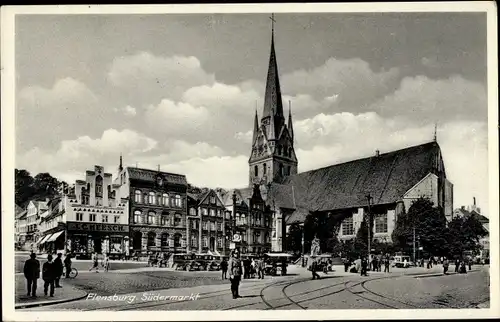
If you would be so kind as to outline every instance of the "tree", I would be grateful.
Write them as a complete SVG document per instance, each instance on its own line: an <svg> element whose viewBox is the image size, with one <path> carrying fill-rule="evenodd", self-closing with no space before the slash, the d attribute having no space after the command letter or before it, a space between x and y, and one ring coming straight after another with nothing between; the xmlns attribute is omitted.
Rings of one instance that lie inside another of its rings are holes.
<svg viewBox="0 0 500 322"><path fill-rule="evenodd" d="M413 202L407 214L401 214L397 220L395 230L393 231L392 238L395 246L408 254L412 254L413 250L413 238L415 232L415 240L419 240L419 246L423 247L424 251L429 254L439 256L448 254L448 230L446 226L446 219L443 210L439 207L434 207L433 202L426 198L419 198Z"/></svg>
<svg viewBox="0 0 500 322"><path fill-rule="evenodd" d="M482 247L479 241L481 238L487 236L488 233L476 216L465 216L463 217L456 217L448 224L449 234L449 255L454 256L463 257L465 252L471 252L472 255L478 255Z"/></svg>
<svg viewBox="0 0 500 322"><path fill-rule="evenodd" d="M320 248L321 252L333 252L334 245L338 242L336 238L336 233L339 224L333 217L326 213L322 212L315 212L309 214L306 218L304 224L304 249L306 253L310 252L312 239L316 236L320 241Z"/></svg>
<svg viewBox="0 0 500 322"><path fill-rule="evenodd" d="M365 219L361 223L360 227L357 232L354 242L354 251L356 256L367 256L368 254L368 225ZM372 233L370 236L371 237Z"/></svg>
<svg viewBox="0 0 500 322"><path fill-rule="evenodd" d="M17 204L23 208L25 208L30 200L37 199L53 198L57 193L59 181L48 173L39 173L33 178L27 170L23 170L15 169L15 200Z"/></svg>
<svg viewBox="0 0 500 322"><path fill-rule="evenodd" d="M23 169L21 170L15 168L15 203L24 208L28 200L34 195L35 191L33 184L34 180L28 171Z"/></svg>

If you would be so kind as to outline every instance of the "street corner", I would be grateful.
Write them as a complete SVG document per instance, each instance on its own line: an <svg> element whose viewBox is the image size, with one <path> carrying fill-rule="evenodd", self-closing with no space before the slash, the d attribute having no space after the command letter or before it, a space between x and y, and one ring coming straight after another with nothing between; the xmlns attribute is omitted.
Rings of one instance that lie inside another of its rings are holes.
<svg viewBox="0 0 500 322"><path fill-rule="evenodd" d="M75 301L85 298L89 292L71 285L64 285L60 288L55 288L54 296L52 297L43 294L44 287L43 286L43 280L39 279L37 286L37 296L35 297L27 296L25 288L19 287L20 282L16 281L15 304L15 309L24 309L58 304Z"/></svg>

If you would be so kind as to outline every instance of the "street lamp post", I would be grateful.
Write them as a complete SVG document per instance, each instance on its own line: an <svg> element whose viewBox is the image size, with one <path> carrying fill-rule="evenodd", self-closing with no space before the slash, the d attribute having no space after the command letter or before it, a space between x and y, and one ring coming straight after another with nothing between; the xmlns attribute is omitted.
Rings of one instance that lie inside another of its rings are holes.
<svg viewBox="0 0 500 322"><path fill-rule="evenodd" d="M366 197L367 197L368 201L368 216L367 214L368 222L368 262L372 261L371 260L371 208L370 201L373 199L369 193Z"/></svg>

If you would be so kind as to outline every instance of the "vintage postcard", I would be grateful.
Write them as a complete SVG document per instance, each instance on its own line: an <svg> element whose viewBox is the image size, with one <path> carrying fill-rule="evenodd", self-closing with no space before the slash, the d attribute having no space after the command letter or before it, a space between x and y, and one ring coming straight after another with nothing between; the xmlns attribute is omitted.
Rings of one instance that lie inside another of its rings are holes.
<svg viewBox="0 0 500 322"><path fill-rule="evenodd" d="M8 321L133 320L168 320L466 318L499 317L499 266L497 18L494 2L435 3L99 6L34 6L2 7L2 235L3 319Z"/></svg>

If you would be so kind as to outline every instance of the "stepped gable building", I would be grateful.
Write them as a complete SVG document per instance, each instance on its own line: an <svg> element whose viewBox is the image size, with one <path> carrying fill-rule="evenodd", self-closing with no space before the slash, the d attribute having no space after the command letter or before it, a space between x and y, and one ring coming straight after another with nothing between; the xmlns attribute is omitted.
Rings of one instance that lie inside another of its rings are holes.
<svg viewBox="0 0 500 322"><path fill-rule="evenodd" d="M207 253L217 255L226 254L229 247L229 240L226 240L226 220L229 221L229 213L227 213L223 203L214 189L203 189L202 191L196 192L187 192L188 208L188 237L189 243L188 251L199 253Z"/></svg>
<svg viewBox="0 0 500 322"><path fill-rule="evenodd" d="M42 213L39 226L42 235L37 244L38 248L45 251L56 252L72 251L78 258L89 258L93 252L108 253L113 257L122 257L128 254L129 245L128 234L128 199L117 196L117 192L112 183L112 174L106 172L102 166L95 165L93 170L87 170L85 180L76 180L75 185L70 188L66 186L58 190L59 194L47 202L47 209Z"/></svg>
<svg viewBox="0 0 500 322"><path fill-rule="evenodd" d="M381 154L377 151L374 156L301 173L298 173L298 161L295 153L293 123L290 108L287 125L284 118L275 46L273 26L269 64L262 117L259 124L257 112L255 116L251 153L249 160L249 184L259 184L262 197L273 217L272 251L287 251L285 240L287 229L291 224L302 224L307 215L321 213L336 216L341 224L337 226L340 239L353 239L367 211L369 201L374 223L374 238L383 241L389 241L397 216L411 206L412 201L421 197L428 197L434 204L443 208L446 216L451 216L453 199L453 186L447 178L440 148L436 140L416 146Z"/></svg>
<svg viewBox="0 0 500 322"><path fill-rule="evenodd" d="M187 215L187 183L185 175L131 167L123 167L121 158L114 186L122 198L129 198L130 202L129 219L131 251L137 254L144 255L153 252L169 252L182 253L186 252L188 236Z"/></svg>
<svg viewBox="0 0 500 322"><path fill-rule="evenodd" d="M255 254L258 253L264 253L272 251L271 238L273 227L272 212L263 199L258 185L254 185L250 188L234 189L219 193L220 197L224 204L226 209L226 231L233 231L241 236L241 241L237 246L242 254L249 253Z"/></svg>

